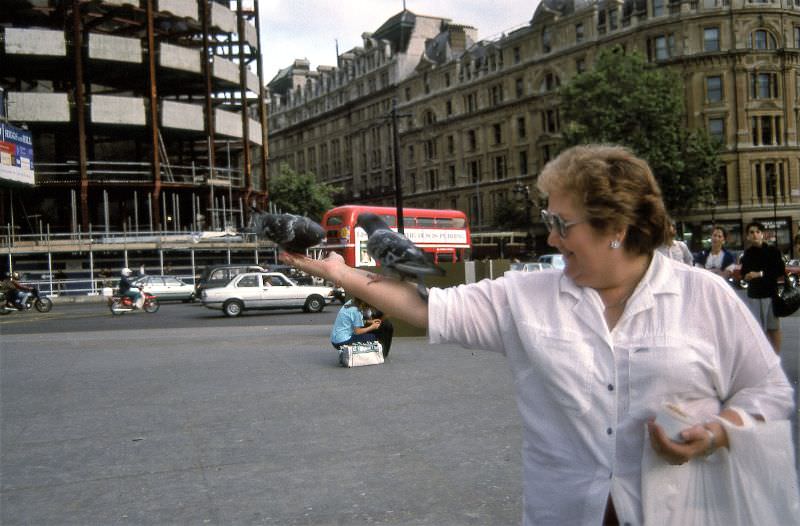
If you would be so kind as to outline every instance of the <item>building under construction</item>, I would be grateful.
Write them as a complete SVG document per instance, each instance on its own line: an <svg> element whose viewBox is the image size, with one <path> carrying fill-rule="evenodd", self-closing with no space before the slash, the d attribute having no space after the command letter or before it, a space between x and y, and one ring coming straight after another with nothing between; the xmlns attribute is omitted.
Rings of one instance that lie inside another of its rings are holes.
<svg viewBox="0 0 800 526"><path fill-rule="evenodd" d="M0 226L12 235L44 232L220 230L244 224L244 210L254 203L263 207L267 194L267 153L263 74L260 60L258 0L3 0L0 16L0 118L31 133L35 171L35 188L0 182Z"/></svg>

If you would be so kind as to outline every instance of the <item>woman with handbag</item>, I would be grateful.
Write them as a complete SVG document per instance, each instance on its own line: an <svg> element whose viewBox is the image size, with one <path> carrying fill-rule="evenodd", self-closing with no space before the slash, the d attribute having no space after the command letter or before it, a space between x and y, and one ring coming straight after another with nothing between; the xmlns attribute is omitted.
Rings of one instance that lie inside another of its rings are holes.
<svg viewBox="0 0 800 526"><path fill-rule="evenodd" d="M747 291L747 303L753 315L759 322L776 353L780 352L782 336L780 328L780 321L773 311L772 299L777 291L777 279L785 274L785 266L780 251L764 242L764 225L758 222L750 222L745 230L750 246L745 250L741 260L741 275L748 284Z"/></svg>
<svg viewBox="0 0 800 526"><path fill-rule="evenodd" d="M547 164L538 178L539 189L549 197L542 218L549 231L548 243L565 256L564 270L509 274L496 279L444 289L432 288L425 298L415 285L348 266L336 252L321 261L290 253L281 254L282 261L336 283L394 317L428 329L430 343L452 343L504 353L511 368L523 430L524 525L554 525L643 524L652 512L655 499L644 499L643 486L650 473L642 469L645 453L655 453L658 465L682 471L701 464L709 454L730 448L728 428L743 425L742 413L764 421L787 420L794 407L792 388L763 332L731 287L707 272L670 259L656 250L667 238L668 218L658 185L647 163L620 146L592 145L569 148ZM656 418L665 403L678 401L693 418L673 441ZM680 503L673 499L693 488L676 486L658 513L680 525ZM722 502L694 501L694 505L710 511L735 509L735 496ZM773 498L797 502L796 487L780 488ZM787 473L787 463L775 468ZM731 456L748 452L730 450Z"/></svg>

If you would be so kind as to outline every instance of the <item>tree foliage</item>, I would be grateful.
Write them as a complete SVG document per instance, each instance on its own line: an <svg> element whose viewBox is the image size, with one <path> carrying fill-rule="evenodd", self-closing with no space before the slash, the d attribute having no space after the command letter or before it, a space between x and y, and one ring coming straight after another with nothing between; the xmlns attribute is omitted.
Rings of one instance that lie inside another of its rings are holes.
<svg viewBox="0 0 800 526"><path fill-rule="evenodd" d="M320 221L324 213L333 207L333 195L340 191L338 187L325 183L317 182L315 175L309 172L303 173L298 173L286 164L281 164L277 174L271 175L269 187L270 202L281 212L306 216L316 221Z"/></svg>
<svg viewBox="0 0 800 526"><path fill-rule="evenodd" d="M526 230L531 224L531 218L527 216L527 211L524 203L518 200L508 199L501 199L495 209L494 225L500 229L517 230Z"/></svg>
<svg viewBox="0 0 800 526"><path fill-rule="evenodd" d="M638 155L647 160L661 186L667 208L675 213L712 202L719 171L719 144L710 137L706 130L688 130L685 125L683 89L680 76L668 68L651 66L639 53L625 54L620 47L601 51L593 69L578 75L559 90L564 126L562 132L565 146L588 143L614 143L629 147Z"/></svg>

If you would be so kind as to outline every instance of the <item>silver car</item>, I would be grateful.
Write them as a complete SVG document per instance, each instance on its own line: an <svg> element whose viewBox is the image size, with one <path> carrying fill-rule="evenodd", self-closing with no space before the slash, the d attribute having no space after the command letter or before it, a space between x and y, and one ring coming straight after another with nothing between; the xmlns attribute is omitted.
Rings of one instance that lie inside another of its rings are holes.
<svg viewBox="0 0 800 526"><path fill-rule="evenodd" d="M156 296L160 301L173 300L179 300L187 302L193 300L195 295L194 285L184 282L179 276L165 275L163 276L149 275L135 279L133 283L136 287L141 287L143 291Z"/></svg>
<svg viewBox="0 0 800 526"><path fill-rule="evenodd" d="M239 316L243 311L253 309L278 309L301 308L306 312L321 312L326 304L334 301L334 289L330 287L299 285L281 273L269 272L267 273L244 273L233 278L226 286L202 290L201 301L204 306L213 309L221 309L226 316L232 317Z"/></svg>

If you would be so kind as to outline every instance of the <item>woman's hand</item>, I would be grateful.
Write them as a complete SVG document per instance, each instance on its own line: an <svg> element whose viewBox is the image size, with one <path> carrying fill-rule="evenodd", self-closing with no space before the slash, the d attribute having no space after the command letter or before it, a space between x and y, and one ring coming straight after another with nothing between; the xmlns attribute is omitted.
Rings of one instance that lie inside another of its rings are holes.
<svg viewBox="0 0 800 526"><path fill-rule="evenodd" d="M694 458L707 456L720 447L727 447L727 435L722 425L716 422L711 422L704 425L697 424L682 431L680 436L684 439L683 443L673 441L668 438L663 428L652 419L647 423L651 444L655 451L671 465L681 465Z"/></svg>
<svg viewBox="0 0 800 526"><path fill-rule="evenodd" d="M336 276L336 269L347 265L341 255L332 251L323 260L316 260L300 254L287 252L281 252L279 256L279 260L286 264L299 269L307 273L333 282L337 281Z"/></svg>

